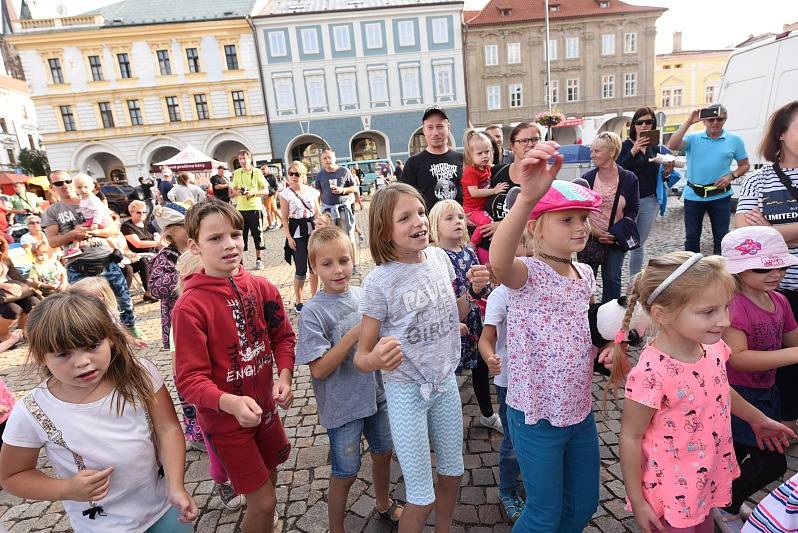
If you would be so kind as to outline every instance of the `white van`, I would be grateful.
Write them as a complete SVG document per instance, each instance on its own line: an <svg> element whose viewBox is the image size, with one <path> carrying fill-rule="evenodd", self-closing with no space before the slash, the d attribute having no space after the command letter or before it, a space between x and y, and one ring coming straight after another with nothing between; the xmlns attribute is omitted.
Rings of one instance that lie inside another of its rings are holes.
<svg viewBox="0 0 798 533"><path fill-rule="evenodd" d="M725 129L738 135L743 139L752 169L757 168L765 163L757 152L768 120L773 111L785 104L798 99L798 31L792 31L736 51L731 54L721 81L717 100L728 109L728 118Z"/></svg>

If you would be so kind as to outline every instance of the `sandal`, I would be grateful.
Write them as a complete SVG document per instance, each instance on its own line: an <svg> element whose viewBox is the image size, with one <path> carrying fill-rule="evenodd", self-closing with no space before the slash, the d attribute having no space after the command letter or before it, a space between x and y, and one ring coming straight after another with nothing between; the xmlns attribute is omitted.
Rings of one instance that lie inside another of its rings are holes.
<svg viewBox="0 0 798 533"><path fill-rule="evenodd" d="M506 521L514 524L522 514L522 509L519 508L518 501L514 495L507 495L505 496L501 496L501 504L500 509L503 516Z"/></svg>
<svg viewBox="0 0 798 533"><path fill-rule="evenodd" d="M402 511L404 510L404 506L398 503L393 499L391 499L389 507L385 510L381 511L375 507L375 511L380 519L388 521L393 523L397 525L401 517Z"/></svg>

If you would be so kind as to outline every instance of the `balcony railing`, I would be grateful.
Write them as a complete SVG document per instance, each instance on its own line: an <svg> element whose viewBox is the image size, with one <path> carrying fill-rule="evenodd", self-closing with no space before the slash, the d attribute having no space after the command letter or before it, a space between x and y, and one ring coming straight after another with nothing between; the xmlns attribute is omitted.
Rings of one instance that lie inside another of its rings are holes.
<svg viewBox="0 0 798 533"><path fill-rule="evenodd" d="M100 26L104 24L105 20L103 16L99 15L78 15L74 16L45 19L27 19L19 21L20 31L24 32L62 28L67 28L91 26Z"/></svg>

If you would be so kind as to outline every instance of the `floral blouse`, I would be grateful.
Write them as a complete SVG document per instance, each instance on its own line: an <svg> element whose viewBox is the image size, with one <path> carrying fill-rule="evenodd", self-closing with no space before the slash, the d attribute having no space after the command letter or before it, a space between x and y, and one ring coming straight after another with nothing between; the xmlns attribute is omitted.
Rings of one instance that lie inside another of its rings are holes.
<svg viewBox="0 0 798 533"><path fill-rule="evenodd" d="M479 307L472 303L468 315L461 321L469 328L469 333L461 338L461 359L456 372L461 372L463 368L472 369L476 367L480 356L477 345L483 329L482 319ZM470 285L466 275L473 265L480 264L474 251L466 246L459 252L455 252L448 250L444 250L452 263L456 276L453 284L455 296L459 298L467 292Z"/></svg>

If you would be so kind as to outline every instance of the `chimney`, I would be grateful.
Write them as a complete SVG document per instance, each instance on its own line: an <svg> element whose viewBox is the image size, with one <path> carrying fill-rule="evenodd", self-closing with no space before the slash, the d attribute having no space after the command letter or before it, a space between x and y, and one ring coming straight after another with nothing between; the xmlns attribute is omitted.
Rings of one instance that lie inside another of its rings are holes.
<svg viewBox="0 0 798 533"><path fill-rule="evenodd" d="M673 33L673 48L672 53L682 52L682 31L677 31Z"/></svg>

